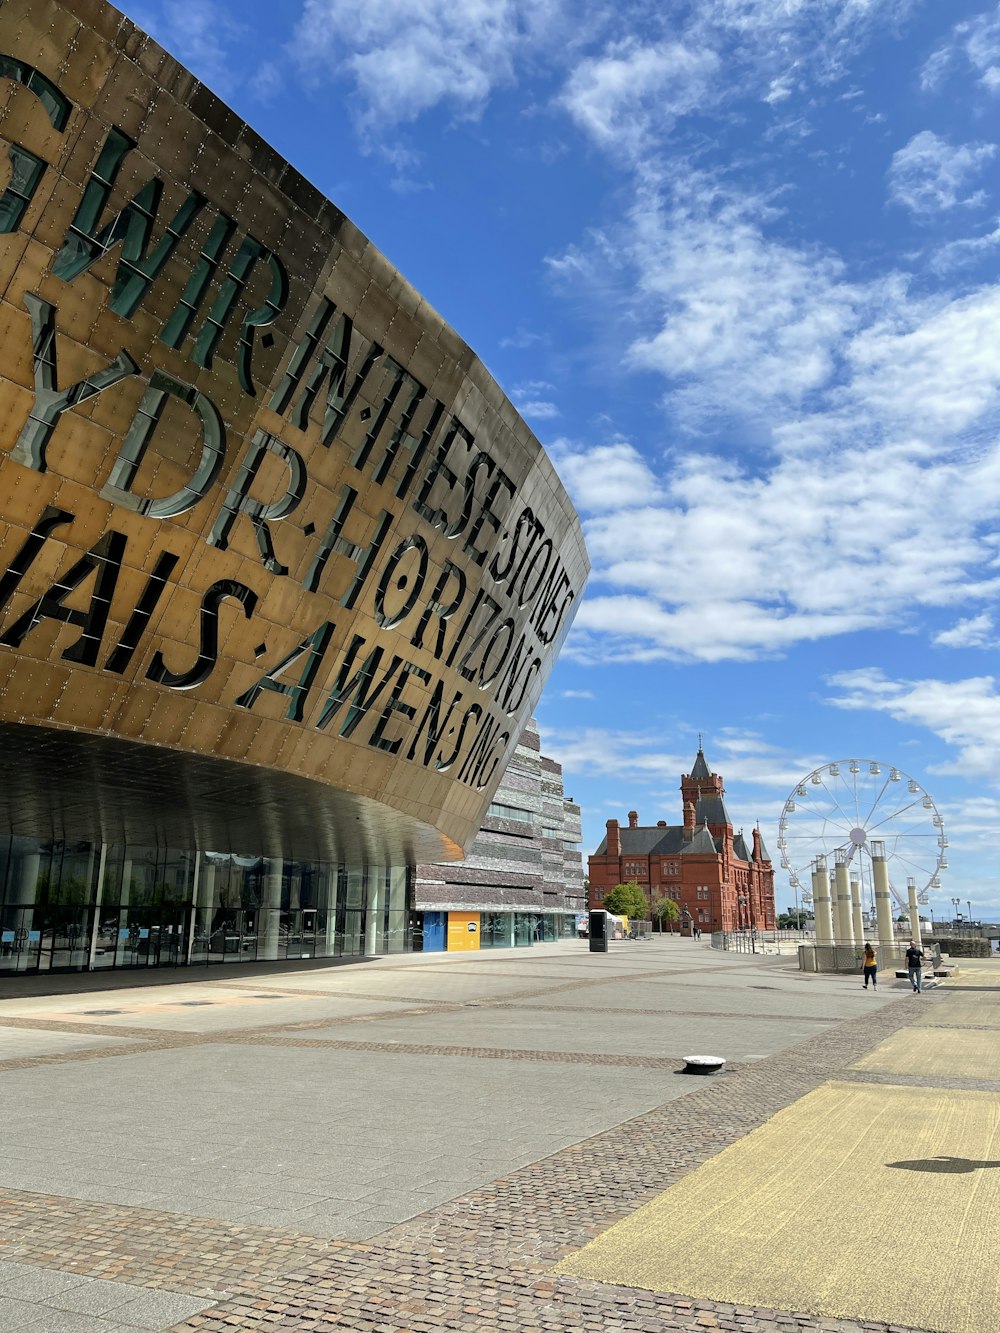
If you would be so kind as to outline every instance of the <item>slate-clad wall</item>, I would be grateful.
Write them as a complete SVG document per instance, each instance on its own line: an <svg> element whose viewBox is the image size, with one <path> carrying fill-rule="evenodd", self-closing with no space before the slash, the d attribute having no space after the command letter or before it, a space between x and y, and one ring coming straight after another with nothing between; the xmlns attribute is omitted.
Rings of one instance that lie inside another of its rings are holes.
<svg viewBox="0 0 1000 1333"><path fill-rule="evenodd" d="M415 883L416 908L435 910L574 912L585 910L581 853L577 847L581 836L579 807L564 798L561 766L540 754L538 724L530 720L497 789L481 829L462 865L417 865ZM548 836L546 830L554 830L557 836ZM504 811L522 812L514 817Z"/></svg>

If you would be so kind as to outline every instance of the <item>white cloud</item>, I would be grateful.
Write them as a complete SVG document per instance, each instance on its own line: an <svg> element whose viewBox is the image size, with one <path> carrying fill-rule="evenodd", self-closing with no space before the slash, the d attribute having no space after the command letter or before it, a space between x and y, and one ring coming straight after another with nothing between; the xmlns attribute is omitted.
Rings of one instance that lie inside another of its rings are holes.
<svg viewBox="0 0 1000 1333"><path fill-rule="evenodd" d="M360 0L304 0L289 53L314 82L346 78L354 86L357 125L372 139L439 106L460 117L478 117L498 88L513 86L528 65L547 73L568 71L559 101L580 128L606 149L636 153L650 130L669 128L673 118L712 107L740 92L777 104L814 78L829 79L841 71L845 57L876 27L891 23L909 8L911 0L728 0L709 0L663 16L639 4L616 7L600 0L454 0L384 0L375 6Z"/></svg>
<svg viewBox="0 0 1000 1333"><path fill-rule="evenodd" d="M932 255L930 263L933 271L939 274L944 274L969 264L977 262L1000 244L1000 220L992 232L977 236L961 238L944 244Z"/></svg>
<svg viewBox="0 0 1000 1333"><path fill-rule="evenodd" d="M633 368L658 371L673 381L671 405L682 421L696 428L705 414L752 416L790 407L831 380L836 370L836 348L861 319L860 306L869 302L867 293L846 281L841 261L834 255L769 241L762 228L775 209L763 198L723 192L710 180L692 175L676 183L670 195L649 187L642 191L630 219L631 231L624 241L636 276L635 306L646 331L633 339L626 354Z"/></svg>
<svg viewBox="0 0 1000 1333"><path fill-rule="evenodd" d="M568 80L561 101L573 118L599 145L638 154L651 131L663 134L675 118L717 98L722 89L717 79L721 59L714 51L689 46L673 40L647 45L631 37L611 43L600 57L582 60Z"/></svg>
<svg viewBox="0 0 1000 1333"><path fill-rule="evenodd" d="M917 632L943 609L994 597L1000 589L996 532L1000 495L1000 284L985 283L960 295L913 293L902 274L854 279L836 253L783 238L784 218L771 199L747 195L679 166L673 181L645 180L624 223L553 260L553 277L604 312L615 311L627 367L662 376L669 443L642 456L632 445L557 444L556 463L585 519L593 576L566 649L579 660L743 660L783 654L796 644L878 627ZM608 484L600 480L613 457Z"/></svg>
<svg viewBox="0 0 1000 1333"><path fill-rule="evenodd" d="M233 18L229 8L217 0L152 0L150 7L140 6L130 12L135 22L202 80L225 94L231 93L235 83L233 48L247 32L247 28Z"/></svg>
<svg viewBox="0 0 1000 1333"><path fill-rule="evenodd" d="M557 418L560 414L558 406L544 395L549 391L554 390L555 386L547 381L530 381L513 387L510 392L511 399L517 407L522 416L539 420L551 420Z"/></svg>
<svg viewBox="0 0 1000 1333"><path fill-rule="evenodd" d="M317 82L335 74L352 80L358 102L358 124L372 133L411 121L440 104L463 117L478 117L494 89L515 82L519 61L533 49L550 41L562 18L562 0L383 0L374 6L365 0L306 0L294 37L297 60Z"/></svg>
<svg viewBox="0 0 1000 1333"><path fill-rule="evenodd" d="M894 154L887 176L890 199L918 215L932 214L961 205L968 206L982 202L982 193L965 194L966 187L997 152L996 145L991 143L969 143L952 146L947 140L927 129L913 136L905 146Z"/></svg>
<svg viewBox="0 0 1000 1333"><path fill-rule="evenodd" d="M642 460L622 450L620 486L601 488L605 447L559 455L559 467L579 507L591 514L584 524L594 572L566 651L580 660L743 660L784 653L799 641L824 639L864 629L912 626L924 611L997 595L996 543L989 533L1000 505L1000 448L946 460L924 450L859 440L834 452L785 456L764 472L741 471L711 455L668 456L658 480L663 496L657 501L641 479Z"/></svg>
<svg viewBox="0 0 1000 1333"><path fill-rule="evenodd" d="M935 91L941 87L952 73L961 73L966 67L971 67L981 85L992 94L1000 92L1000 5L994 10L957 24L946 42L929 57L921 73L921 84L925 91Z"/></svg>
<svg viewBox="0 0 1000 1333"><path fill-rule="evenodd" d="M703 0L686 13L671 13L669 27L621 36L619 26L599 54L584 57L568 78L560 101L575 121L601 147L633 161L669 131L676 119L691 112L704 113L746 95L776 107L813 81L827 82L841 74L846 60L876 27L895 24L911 7L911 0L745 0Z"/></svg>
<svg viewBox="0 0 1000 1333"><path fill-rule="evenodd" d="M997 645L993 619L987 612L976 616L958 621L950 630L942 631L933 637L933 642L936 646L958 648L978 647L982 648L993 647Z"/></svg>
<svg viewBox="0 0 1000 1333"><path fill-rule="evenodd" d="M662 492L658 479L634 446L623 440L582 450L567 440L557 440L548 447L559 470L560 476L578 507L592 513L607 509L617 510L634 504L637 496L652 501Z"/></svg>
<svg viewBox="0 0 1000 1333"><path fill-rule="evenodd" d="M500 348L520 350L529 348L547 340L545 335L528 330L522 326L518 326L514 334L503 337L500 341Z"/></svg>
<svg viewBox="0 0 1000 1333"><path fill-rule="evenodd" d="M960 775L968 779L983 778L1000 783L1000 698L992 675L955 681L936 679L915 680L891 679L878 667L836 674L829 683L841 692L828 700L832 705L844 709L884 712L898 721L927 728L957 752L954 761L933 767L935 773Z"/></svg>

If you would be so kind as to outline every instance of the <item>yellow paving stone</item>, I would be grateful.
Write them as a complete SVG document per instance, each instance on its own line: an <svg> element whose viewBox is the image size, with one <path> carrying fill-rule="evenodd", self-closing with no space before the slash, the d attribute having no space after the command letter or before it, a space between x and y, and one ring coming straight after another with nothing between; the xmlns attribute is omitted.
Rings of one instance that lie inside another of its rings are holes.
<svg viewBox="0 0 1000 1333"><path fill-rule="evenodd" d="M1000 991L995 994L957 994L926 1008L916 1020L915 1026L979 1026L1000 1027Z"/></svg>
<svg viewBox="0 0 1000 1333"><path fill-rule="evenodd" d="M1000 959L995 957L991 959L974 960L968 959L955 959L956 973L945 981L946 989L988 986L1000 987Z"/></svg>
<svg viewBox="0 0 1000 1333"><path fill-rule="evenodd" d="M558 1273L742 1305L802 1311L827 1317L876 1320L955 1333L997 1333L1000 1302L1000 1097L989 1093L832 1082L823 1084L558 1265Z"/></svg>
<svg viewBox="0 0 1000 1333"><path fill-rule="evenodd" d="M982 1079L1000 1078L1000 1030L981 1031L956 1028L915 1028L901 1030L880 1043L851 1067L855 1069L879 1073Z"/></svg>

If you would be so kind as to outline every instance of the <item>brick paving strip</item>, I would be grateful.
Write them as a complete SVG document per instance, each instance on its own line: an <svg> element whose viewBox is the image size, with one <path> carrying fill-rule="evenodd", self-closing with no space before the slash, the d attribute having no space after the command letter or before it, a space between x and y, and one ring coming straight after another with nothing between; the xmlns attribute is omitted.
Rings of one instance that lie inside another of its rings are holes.
<svg viewBox="0 0 1000 1333"><path fill-rule="evenodd" d="M429 1333L437 1328L477 1333L487 1329L645 1333L718 1328L746 1333L792 1333L799 1329L849 1333L908 1333L900 1326L757 1309L552 1275L551 1266L832 1076L839 1076L872 1046L912 1022L914 1007L897 1004L840 1025L794 1048L706 1080L688 1094L385 1231L369 1243L340 1242L298 1233L16 1191L0 1191L0 1258L216 1300L216 1304L174 1326L176 1333L262 1333L266 1330L354 1330L358 1333ZM994 1091L996 1084L962 1079L960 1084ZM930 994L920 1010L940 999Z"/></svg>

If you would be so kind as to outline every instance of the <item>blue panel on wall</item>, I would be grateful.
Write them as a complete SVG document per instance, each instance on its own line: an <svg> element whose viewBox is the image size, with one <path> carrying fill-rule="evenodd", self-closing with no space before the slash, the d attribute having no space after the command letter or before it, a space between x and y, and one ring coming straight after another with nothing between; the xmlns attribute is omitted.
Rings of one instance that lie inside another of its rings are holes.
<svg viewBox="0 0 1000 1333"><path fill-rule="evenodd" d="M446 913L424 911L424 939L423 948L424 952L445 950Z"/></svg>

